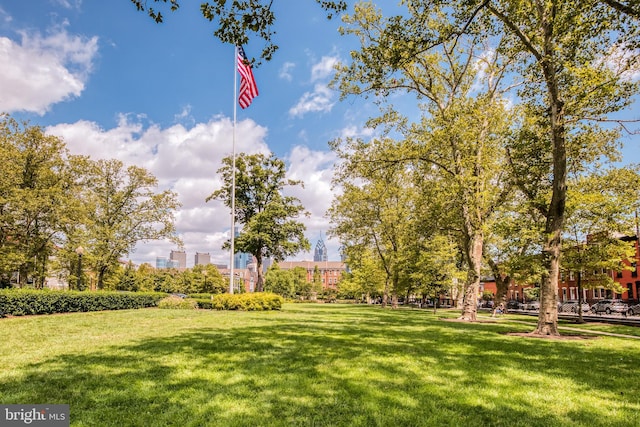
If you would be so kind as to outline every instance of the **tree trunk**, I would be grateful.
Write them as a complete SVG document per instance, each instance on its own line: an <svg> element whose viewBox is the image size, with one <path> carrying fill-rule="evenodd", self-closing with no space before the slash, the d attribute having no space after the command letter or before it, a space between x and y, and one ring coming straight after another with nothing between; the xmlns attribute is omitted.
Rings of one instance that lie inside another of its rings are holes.
<svg viewBox="0 0 640 427"><path fill-rule="evenodd" d="M546 85L550 118L550 133L552 143L553 169L552 195L546 218L545 234L547 238L544 249L545 257L548 273L542 283L538 324L533 333L540 335L559 335L557 324L558 317L557 298L561 248L561 236L564 224L567 188L566 179L567 170L566 131L564 124L564 103L560 98L560 91L557 74L556 47L554 43L554 24L551 12L543 16L541 27L543 38L543 55L538 59Z"/></svg>
<svg viewBox="0 0 640 427"><path fill-rule="evenodd" d="M398 297L397 292L399 284L399 279L398 274L396 271L393 276L392 286L391 293L392 294L391 303L392 309L397 309L398 307Z"/></svg>
<svg viewBox="0 0 640 427"><path fill-rule="evenodd" d="M98 271L97 282L97 286L98 290L102 290L104 287L104 276L106 272L106 267L100 267ZM79 289L77 290L81 290L83 289Z"/></svg>
<svg viewBox="0 0 640 427"><path fill-rule="evenodd" d="M577 279L578 302L578 319L577 323L585 323L583 318L582 305L584 301L583 299L582 284L582 275L581 270L576 273L578 274Z"/></svg>
<svg viewBox="0 0 640 427"><path fill-rule="evenodd" d="M492 312L492 317L495 317L497 309L502 305L505 310L506 308L506 303L505 301L511 279L508 274L504 274L500 271L500 267L493 261L495 260L489 258L487 261L490 267L495 280L496 286L496 294L494 300L494 306Z"/></svg>
<svg viewBox="0 0 640 427"><path fill-rule="evenodd" d="M554 171L552 199L547 220L546 235L549 236L544 249L545 262L548 272L543 279L541 288L540 309L537 327L533 333L539 335L559 335L557 326L558 316L557 296L560 265L561 243L561 235L564 219L566 195L566 153L563 136L558 134L554 140Z"/></svg>
<svg viewBox="0 0 640 427"><path fill-rule="evenodd" d="M18 272L18 286L19 288L23 288L26 283L27 285L27 278L28 276L27 271L26 264L23 264L19 267Z"/></svg>
<svg viewBox="0 0 640 427"><path fill-rule="evenodd" d="M465 287L464 297L462 313L459 319L469 321L477 321L477 306L480 283L481 265L483 249L483 235L479 232L474 232L469 238L467 244L467 261L469 265Z"/></svg>
<svg viewBox="0 0 640 427"><path fill-rule="evenodd" d="M537 327L532 333L539 335L559 335L557 324L558 316L557 296L560 265L561 243L561 235L565 214L566 188L566 152L563 135L557 128L554 133L554 173L552 199L547 220L546 235L549 236L544 249L545 262L548 272L543 279L541 288L540 309Z"/></svg>
<svg viewBox="0 0 640 427"><path fill-rule="evenodd" d="M388 302L389 290L389 278L387 277L385 281L385 283L382 300L381 306L382 308L386 308Z"/></svg>
<svg viewBox="0 0 640 427"><path fill-rule="evenodd" d="M264 279L263 272L263 263L262 256L257 254L256 259L256 265L257 279L255 287L255 292L262 292L263 290ZM235 288L235 278L232 278L233 282Z"/></svg>

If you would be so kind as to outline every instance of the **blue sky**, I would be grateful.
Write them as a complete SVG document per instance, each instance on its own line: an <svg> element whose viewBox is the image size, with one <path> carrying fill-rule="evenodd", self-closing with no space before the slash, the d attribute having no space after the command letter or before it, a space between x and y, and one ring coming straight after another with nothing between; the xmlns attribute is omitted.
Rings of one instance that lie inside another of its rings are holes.
<svg viewBox="0 0 640 427"><path fill-rule="evenodd" d="M234 48L213 38L214 27L199 14L199 3L185 1L176 13L166 12L164 24L155 24L144 14L136 11L131 1L46 0L0 1L0 110L30 121L63 138L71 152L99 158L115 158L147 168L159 179L161 186L176 191L182 204L175 223L187 251L188 265L192 265L195 252L210 252L215 263L228 263L229 255L220 249L229 232L229 211L220 203L204 203L204 199L221 185L216 173L222 157L231 154L234 93ZM302 180L306 188L294 190L312 216L304 220L312 248L322 234L332 260L337 260L339 243L326 237L329 226L325 213L332 201L331 178L334 159L327 142L341 136L370 136L372 131L363 127L366 119L378 112L375 106L363 99L349 99L341 103L336 93L327 88L335 62L348 60L350 49L357 48L356 41L338 36L339 19L327 21L324 13L313 0L276 1L273 5L277 17L275 42L280 46L272 61L264 63L254 71L260 94L246 111L238 108L236 151L241 152L273 152L287 162L289 177ZM155 262L156 256L167 256L174 246L166 241L140 244L130 258L135 262ZM623 162L640 162L640 138L626 136ZM244 48L249 56L258 56L264 44L257 39ZM312 259L312 251L295 256L296 260ZM395 0L378 2L393 7ZM640 116L632 109L629 116Z"/></svg>

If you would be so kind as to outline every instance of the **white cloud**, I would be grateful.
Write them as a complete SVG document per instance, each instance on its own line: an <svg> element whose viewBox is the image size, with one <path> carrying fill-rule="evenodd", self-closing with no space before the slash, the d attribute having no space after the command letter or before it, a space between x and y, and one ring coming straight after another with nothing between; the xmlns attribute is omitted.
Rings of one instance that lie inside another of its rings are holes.
<svg viewBox="0 0 640 427"><path fill-rule="evenodd" d="M80 8L82 4L82 0L55 0L54 2L58 4L62 7L66 9L80 9Z"/></svg>
<svg viewBox="0 0 640 427"><path fill-rule="evenodd" d="M192 108L191 105L187 105L182 107L182 110L178 113L174 115L174 122L178 123L187 124L195 124L195 121L191 113Z"/></svg>
<svg viewBox="0 0 640 427"><path fill-rule="evenodd" d="M323 56L319 63L313 65L311 71L311 81L314 82L320 80L324 80L328 78L334 70L335 65L339 62L339 58L335 56Z"/></svg>
<svg viewBox="0 0 640 427"><path fill-rule="evenodd" d="M68 124L61 124L47 128L45 132L63 138L71 153L89 155L94 159L117 158L127 164L133 164L147 168L157 177L161 188L169 188L176 192L182 206L176 214L176 228L185 245L185 249L191 258L195 252L209 252L216 261L223 264L226 255L221 250L222 243L227 238L230 225L230 211L219 201L205 202L206 197L221 186L221 182L217 174L222 158L231 155L233 150L233 128L231 120L225 117L214 117L210 121L187 128L180 124L165 128L143 122L144 117L134 117L130 115L121 115L116 128L104 129L92 122L84 121ZM236 151L248 153L270 152L264 140L268 131L251 120L243 120L236 124ZM156 256L168 256L170 249L177 249L167 242L140 243L131 257L135 263L147 262L154 264Z"/></svg>
<svg viewBox="0 0 640 427"><path fill-rule="evenodd" d="M322 235L328 250L331 260L338 260L338 253L339 241L327 239L326 234L330 225L326 215L327 211L332 204L335 193L332 189L333 166L337 156L332 152L312 151L306 147L295 146L287 158L289 166L287 176L292 179L301 180L304 184L304 188L298 187L287 189L287 193L299 198L307 211L311 214L309 218L300 218L307 228L306 234L312 245L312 251L299 254L295 259L313 259L313 248L318 238Z"/></svg>
<svg viewBox="0 0 640 427"><path fill-rule="evenodd" d="M292 81L293 75L292 77L291 71L295 66L295 64L291 62L285 62L282 66L279 72L279 77L288 81Z"/></svg>
<svg viewBox="0 0 640 427"><path fill-rule="evenodd" d="M335 104L333 92L329 89L327 85L318 83L316 84L313 92L305 92L296 105L289 110L289 115L293 117L303 117L306 113L313 112L329 112Z"/></svg>
<svg viewBox="0 0 640 427"><path fill-rule="evenodd" d="M328 86L328 79L339 60L338 56L323 56L319 62L314 64L311 69L311 83L315 82L314 89L312 92L308 91L304 93L297 103L289 109L289 116L292 117L302 118L305 114L313 112L320 112L325 113L330 112L335 104L335 94Z"/></svg>
<svg viewBox="0 0 640 427"><path fill-rule="evenodd" d="M0 69L0 112L29 111L43 114L54 104L80 95L85 88L85 84L92 69L93 62L98 50L98 37L87 38L69 35L63 28L45 37L37 33L33 35L23 32L20 44L6 37L0 37L0 61L3 65Z"/></svg>
<svg viewBox="0 0 640 427"><path fill-rule="evenodd" d="M640 51L637 49L631 49L626 46L619 46L617 45L610 49L610 51L606 55L602 57L598 64L602 63L610 70L617 75L624 81L636 81L640 80L640 62L639 58Z"/></svg>
<svg viewBox="0 0 640 427"><path fill-rule="evenodd" d="M340 138L344 139L349 138L363 137L370 138L375 134L375 130L367 127L361 128L355 125L351 125L344 128L340 131Z"/></svg>
<svg viewBox="0 0 640 427"><path fill-rule="evenodd" d="M13 21L13 17L10 15L0 6L0 21L2 21L6 23L9 23Z"/></svg>

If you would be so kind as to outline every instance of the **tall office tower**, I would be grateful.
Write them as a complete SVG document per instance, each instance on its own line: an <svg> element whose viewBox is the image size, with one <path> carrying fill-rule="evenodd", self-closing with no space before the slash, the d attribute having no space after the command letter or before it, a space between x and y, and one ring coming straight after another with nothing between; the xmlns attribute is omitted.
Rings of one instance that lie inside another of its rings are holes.
<svg viewBox="0 0 640 427"><path fill-rule="evenodd" d="M156 269L166 269L168 265L168 261L167 257L157 257L156 260Z"/></svg>
<svg viewBox="0 0 640 427"><path fill-rule="evenodd" d="M327 249L323 240L321 236L316 245L314 253L314 262L328 261L328 258Z"/></svg>
<svg viewBox="0 0 640 427"><path fill-rule="evenodd" d="M246 269L248 264L252 261L252 255L247 253L239 252L234 254L234 267L240 269ZM234 232L235 237L239 237L239 231L238 227L234 227L235 234Z"/></svg>
<svg viewBox="0 0 640 427"><path fill-rule="evenodd" d="M210 264L210 254L208 253L202 253L196 252L194 260L194 265L206 265Z"/></svg>
<svg viewBox="0 0 640 427"><path fill-rule="evenodd" d="M174 251L172 250L170 254L170 260L175 261L176 261L178 266L177 268L186 268L186 252L184 251Z"/></svg>
<svg viewBox="0 0 640 427"><path fill-rule="evenodd" d="M252 256L246 253L239 252L239 253L234 254L234 264L235 268L242 269L246 269L248 264L249 264Z"/></svg>

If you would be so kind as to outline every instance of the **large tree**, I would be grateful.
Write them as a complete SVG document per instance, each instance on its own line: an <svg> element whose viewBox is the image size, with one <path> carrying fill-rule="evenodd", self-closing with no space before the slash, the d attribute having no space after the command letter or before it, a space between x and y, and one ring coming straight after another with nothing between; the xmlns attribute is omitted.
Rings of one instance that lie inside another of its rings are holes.
<svg viewBox="0 0 640 427"><path fill-rule="evenodd" d="M64 237L65 224L76 221L79 201L75 196L74 176L69 164L70 158L63 141L55 137L46 135L40 127L18 122L3 114L0 118L0 158L2 158L2 172L0 176L0 256L1 262L0 275L7 276L18 271L19 285L24 286L28 279L33 280L36 287L42 287L46 273L47 262L53 253L54 246L62 244Z"/></svg>
<svg viewBox="0 0 640 427"><path fill-rule="evenodd" d="M271 39L275 33L272 27L276 20L276 16L272 9L273 0L214 0L200 3L200 9L204 18L214 23L214 36L223 42L240 45L245 44L253 37L258 37L265 42L261 57L266 60L270 60L278 47ZM151 19L158 23L162 23L165 19L161 9L167 9L174 12L179 9L181 0L153 0L150 6L148 0L130 0L139 11L146 12ZM336 14L346 10L347 4L345 0L330 1L326 0L315 0L327 13L327 18L330 19Z"/></svg>
<svg viewBox="0 0 640 427"><path fill-rule="evenodd" d="M349 272L345 272L339 283L339 293L342 297L361 299L370 304L379 297L384 294L386 274L379 256L370 247L357 245L343 248L349 268Z"/></svg>
<svg viewBox="0 0 640 427"><path fill-rule="evenodd" d="M262 292L264 283L263 266L264 259L271 257L277 262L301 251L310 249L310 243L304 234L306 227L296 219L301 215L307 215L299 200L295 197L285 195L283 191L286 186L295 186L303 183L286 178L285 163L273 155L256 154L250 155L242 153L234 158L230 156L223 159L223 166L217 171L222 175L223 187L213 192L206 200L207 202L214 199L222 200L227 207L234 207L235 222L242 224L243 228L234 241L234 251L249 253L255 257L257 265L257 275L256 292ZM225 243L224 248L230 248L230 241Z"/></svg>
<svg viewBox="0 0 640 427"><path fill-rule="evenodd" d="M84 199L87 216L85 226L78 230L79 236L74 236L74 240L84 243L88 259L97 275L97 285L99 289L103 288L105 276L118 262L121 257L130 253L137 243L152 240L168 239L179 244L179 238L175 235L174 212L179 206L176 194L171 190L158 191L156 178L146 169L136 166L126 166L119 160L100 160L95 162L89 162L84 181L85 188Z"/></svg>
<svg viewBox="0 0 640 427"><path fill-rule="evenodd" d="M637 88L629 79L629 70L637 66L638 56L635 52L638 40L638 6L619 2L583 1L577 3L560 1L461 0L444 2L440 0L414 0L405 2L408 11L407 15L390 18L385 37L379 39L383 49L364 47L361 54L373 58L367 65L353 70L371 81L378 82L385 81L412 64L417 55L438 50L452 42L456 47L467 37L484 37L488 50L498 55L517 59L509 69L518 100L525 102L538 120L539 130L528 136L537 136L536 146L550 154L548 199L538 207L545 217L544 261L548 273L542 285L540 318L535 333L557 335L557 289L562 233L565 217L569 147L569 140L584 144L585 153L595 141L575 135L628 105ZM376 27L366 27L364 34L377 31ZM387 68L375 66L376 62L388 64ZM499 38L500 44L490 45ZM398 51L397 46L407 47Z"/></svg>
<svg viewBox="0 0 640 427"><path fill-rule="evenodd" d="M416 225L416 202L418 198L411 171L398 161L382 167L373 159L383 159L402 148L394 141L387 138L368 142L357 140L349 140L341 145L338 140L333 143L333 147L340 158L333 184L342 187L342 194L336 197L336 201L329 211L329 216L333 225L330 233L339 237L343 245L370 249L378 256L385 273L385 291L383 297L383 306L387 304L387 296L392 296L392 306L397 307L397 297L409 284L405 266L408 261L409 248L420 241L415 231Z"/></svg>
<svg viewBox="0 0 640 427"><path fill-rule="evenodd" d="M567 175L570 168L578 167L581 161L588 160L598 148L598 141L581 135L593 135L594 122L606 120L610 114L627 106L636 90L636 86L628 81L628 70L637 66L637 56L631 49L638 36L637 16L624 14L607 4L612 2L584 1L575 3L558 1L511 2L507 1L486 1L475 5L493 19L496 28L511 36L511 43L507 50L520 53L520 65L516 71L524 78L524 85L519 95L542 121L539 125L540 133L532 139L536 146L546 146L550 157L550 190L546 205L539 204L538 209L546 218L544 233L546 239L543 250L543 260L548 272L541 284L541 306L538 323L535 333L557 335L557 294L561 252L561 241L566 217L567 187ZM469 13L466 17L468 22L472 18ZM587 154L586 159L579 154Z"/></svg>
<svg viewBox="0 0 640 427"><path fill-rule="evenodd" d="M508 189L505 175L507 137L509 133L510 113L501 94L501 85L508 60L487 50L480 37L467 36L463 40L443 42L437 49L417 51L415 41L404 33L413 34L424 28L421 11L409 9L407 16L383 18L382 13L369 3L356 5L354 14L345 18L347 25L344 31L358 37L361 43L360 51L352 52L352 63L339 69L338 79L343 95L376 96L385 107L382 116L369 121L370 125L383 125L404 137L405 151L398 151L385 158L375 158L381 164L403 162L421 170L427 188L430 179L440 179L444 184L442 189L451 200L450 206L457 213L450 227L456 231L468 269L461 318L473 321L476 317L486 223L497 205L502 202ZM385 105L385 97L392 92L407 92L417 98L419 119L412 119L416 114L416 109L402 117L399 106ZM426 23L436 29L444 24L434 20Z"/></svg>
<svg viewBox="0 0 640 427"><path fill-rule="evenodd" d="M583 289L606 288L619 293L623 292L621 285L612 278L611 271L619 272L625 269L630 269L636 254L635 247L630 241L636 233L638 204L640 199L637 188L640 188L640 177L637 166L599 170L575 177L571 181L573 185L569 189L567 208L567 223L565 229L565 245L562 258L562 269L567 277L568 272L575 273L580 307L583 300ZM582 311L578 310L579 318L582 322Z"/></svg>

